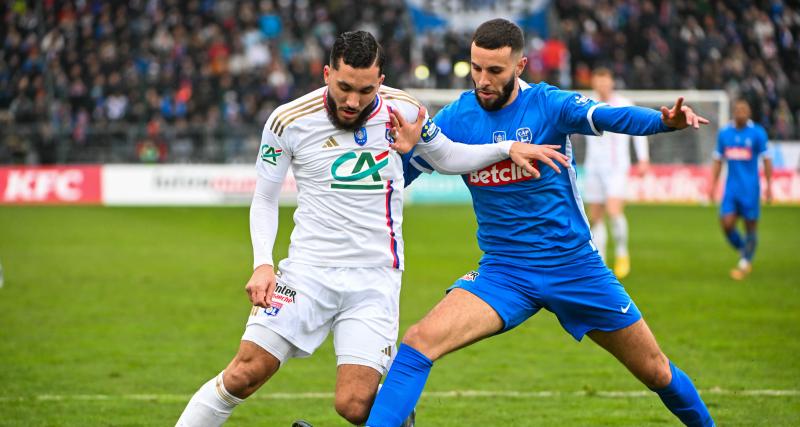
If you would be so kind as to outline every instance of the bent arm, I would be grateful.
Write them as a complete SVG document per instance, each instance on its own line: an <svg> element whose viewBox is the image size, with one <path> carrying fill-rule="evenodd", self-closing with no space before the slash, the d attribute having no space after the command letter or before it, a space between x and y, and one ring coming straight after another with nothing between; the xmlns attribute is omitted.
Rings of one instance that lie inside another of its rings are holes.
<svg viewBox="0 0 800 427"><path fill-rule="evenodd" d="M676 130L665 125L662 120L662 113L656 110L637 106L613 107L606 105L598 104L591 113L591 117L595 128L599 131L606 131L623 134L636 135L648 135Z"/></svg>
<svg viewBox="0 0 800 427"><path fill-rule="evenodd" d="M281 183L271 181L258 176L250 211L250 230L254 259L254 269L262 265L274 265L272 254L278 228L278 205Z"/></svg>
<svg viewBox="0 0 800 427"><path fill-rule="evenodd" d="M440 131L431 143L417 145L417 153L437 171L442 174L459 175L481 169L509 157L509 152L514 141L502 141L498 143L475 145L453 142Z"/></svg>

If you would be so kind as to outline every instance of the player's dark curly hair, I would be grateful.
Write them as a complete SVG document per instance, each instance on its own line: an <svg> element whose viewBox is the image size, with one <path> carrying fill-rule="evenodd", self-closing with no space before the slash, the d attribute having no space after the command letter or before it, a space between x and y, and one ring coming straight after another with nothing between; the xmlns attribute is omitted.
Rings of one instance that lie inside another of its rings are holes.
<svg viewBox="0 0 800 427"><path fill-rule="evenodd" d="M344 63L354 68L368 68L375 64L378 66L380 75L383 73L383 67L385 60L385 54L381 46L369 32L363 31L352 31L340 34L336 39L333 45L330 56L330 66L338 70L339 61L340 57Z"/></svg>
<svg viewBox="0 0 800 427"><path fill-rule="evenodd" d="M477 46L481 48L493 50L505 47L511 47L512 52L517 53L522 51L524 44L524 38L523 33L520 27L514 23L505 19L492 19L481 24L476 30L471 41Z"/></svg>

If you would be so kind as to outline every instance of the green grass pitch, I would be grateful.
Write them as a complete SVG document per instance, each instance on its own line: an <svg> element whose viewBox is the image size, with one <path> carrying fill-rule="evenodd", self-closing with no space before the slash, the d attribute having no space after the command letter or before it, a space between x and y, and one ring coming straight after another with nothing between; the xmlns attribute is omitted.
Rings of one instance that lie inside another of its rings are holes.
<svg viewBox="0 0 800 427"><path fill-rule="evenodd" d="M252 264L246 208L208 208L0 207L0 259L5 269L5 285L0 291L0 426L172 426L190 395L204 382L222 369L234 354L249 310L244 288ZM631 206L628 211L631 232L632 272L625 283L667 353L699 386L719 426L800 426L800 213L798 207L764 207L754 274L744 283L731 282L727 275L737 258L723 240L713 207ZM606 392L636 392L645 390L619 363L588 340L578 344L560 328L553 315L544 311L517 329L446 357L435 364L426 391L418 407L419 426L679 426L655 395L613 395ZM428 311L454 279L475 267L479 256L474 237L474 218L470 207L408 206L405 227L407 264L402 299L401 332ZM232 415L229 426L288 426L295 418L304 418L319 426L344 426L332 408L335 365L330 340L310 359L290 361L276 377ZM450 396L441 392L465 390L534 393L534 397ZM291 210L282 208L278 255L285 256L291 221Z"/></svg>

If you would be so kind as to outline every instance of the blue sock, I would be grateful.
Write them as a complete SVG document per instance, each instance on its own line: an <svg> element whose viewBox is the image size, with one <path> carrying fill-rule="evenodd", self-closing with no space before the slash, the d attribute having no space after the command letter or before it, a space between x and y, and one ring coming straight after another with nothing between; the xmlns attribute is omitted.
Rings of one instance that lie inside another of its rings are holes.
<svg viewBox="0 0 800 427"><path fill-rule="evenodd" d="M744 247L744 257L748 262L752 261L755 251L757 244L757 233L754 231L746 234L745 242Z"/></svg>
<svg viewBox="0 0 800 427"><path fill-rule="evenodd" d="M672 375L672 379L669 385L663 389L653 390L658 394L662 401L672 413L678 417L686 426L693 427L713 427L715 424L706 406L700 397L690 378L670 361L670 368Z"/></svg>
<svg viewBox="0 0 800 427"><path fill-rule="evenodd" d="M737 251L740 251L745 247L740 234L736 228L734 228L727 232L726 233L726 237L728 241Z"/></svg>
<svg viewBox="0 0 800 427"><path fill-rule="evenodd" d="M397 355L372 407L366 426L373 427L398 427L411 413L420 397L433 363L430 359L412 347L401 343Z"/></svg>

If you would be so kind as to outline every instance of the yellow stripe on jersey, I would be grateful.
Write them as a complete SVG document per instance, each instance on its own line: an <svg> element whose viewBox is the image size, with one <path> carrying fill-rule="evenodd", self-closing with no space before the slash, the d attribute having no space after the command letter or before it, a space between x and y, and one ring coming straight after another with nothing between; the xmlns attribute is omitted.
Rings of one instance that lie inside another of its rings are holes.
<svg viewBox="0 0 800 427"><path fill-rule="evenodd" d="M409 103L419 108L421 107L421 104L409 95L399 95L387 93L381 93L384 99L389 100L395 100L404 101Z"/></svg>
<svg viewBox="0 0 800 427"><path fill-rule="evenodd" d="M270 126L270 130L276 133L280 126L283 119L299 111L305 110L312 107L317 102L322 100L322 96L318 96L298 104L287 108L286 110L281 112L277 115L273 121L272 125Z"/></svg>
<svg viewBox="0 0 800 427"><path fill-rule="evenodd" d="M294 121L302 117L315 113L324 109L326 105L322 105L309 111L301 111L290 117L287 117L285 121L281 126L276 132L277 136L281 136L286 128Z"/></svg>

